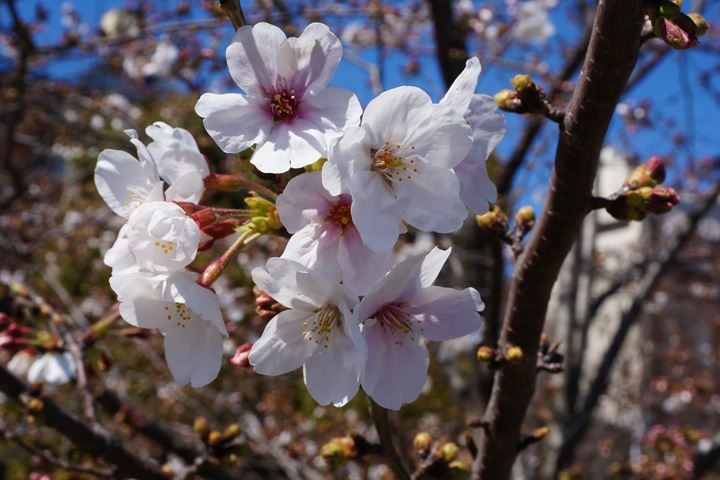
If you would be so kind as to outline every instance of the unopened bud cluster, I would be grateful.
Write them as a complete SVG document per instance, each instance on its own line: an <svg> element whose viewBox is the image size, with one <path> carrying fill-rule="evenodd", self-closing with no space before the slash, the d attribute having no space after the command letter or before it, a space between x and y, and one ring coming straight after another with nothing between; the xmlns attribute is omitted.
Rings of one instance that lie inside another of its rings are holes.
<svg viewBox="0 0 720 480"><path fill-rule="evenodd" d="M534 113L542 111L546 103L546 96L544 91L528 74L518 74L511 80L511 84L514 90L505 89L495 95L496 104L501 110L514 113Z"/></svg>
<svg viewBox="0 0 720 480"><path fill-rule="evenodd" d="M621 190L608 204L605 208L614 218L623 221L643 220L648 213L661 214L670 212L674 206L679 203L679 196L673 188L659 186L665 179L665 169L662 159L654 157L636 168L625 181Z"/></svg>
<svg viewBox="0 0 720 480"><path fill-rule="evenodd" d="M277 209L275 204L261 197L255 192L250 192L250 196L246 197L244 201L250 211L250 220L246 222L235 230L239 231L264 234L277 232L283 228Z"/></svg>

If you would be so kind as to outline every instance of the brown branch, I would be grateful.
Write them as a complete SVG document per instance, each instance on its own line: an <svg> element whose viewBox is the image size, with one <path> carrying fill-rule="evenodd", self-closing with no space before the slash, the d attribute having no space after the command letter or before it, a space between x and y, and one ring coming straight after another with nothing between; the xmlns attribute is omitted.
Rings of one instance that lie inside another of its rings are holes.
<svg viewBox="0 0 720 480"><path fill-rule="evenodd" d="M597 169L600 150L616 105L637 60L644 12L642 0L600 0L588 52L578 86L571 101L562 127L546 206L530 242L516 269L510 290L501 343L521 347L525 361L505 367L498 372L485 419L490 424L488 434L483 436L479 455L473 465L472 479L508 479L517 453L522 423L534 391L537 353L551 291L563 261L570 250L586 214Z"/></svg>
<svg viewBox="0 0 720 480"><path fill-rule="evenodd" d="M388 411L376 403L371 399L369 399L373 420L379 436L380 442L384 456L389 463L396 477L400 480L410 480L410 476L400 456L393 443L392 428L389 420Z"/></svg>
<svg viewBox="0 0 720 480"><path fill-rule="evenodd" d="M97 403L110 415L114 416L120 413L124 423L138 433L144 436L160 446L166 451L176 454L188 465L196 465L195 473L205 478L223 480L233 480L247 477L241 477L226 470L209 459L204 449L182 441L179 436L162 425L150 419L124 402L108 389L97 396Z"/></svg>
<svg viewBox="0 0 720 480"><path fill-rule="evenodd" d="M641 314L643 305L674 261L679 253L692 238L700 222L715 205L720 193L720 182L717 182L701 207L689 217L687 226L662 253L658 255L656 260L650 263L640 283L640 287L630 306L623 314L617 330L608 348L605 353L580 411L569 423L565 431L564 440L559 452L556 464L556 473L570 464L573 458L575 449L580 442L587 428L591 423L593 413L601 397L607 389L611 372L629 331Z"/></svg>
<svg viewBox="0 0 720 480"><path fill-rule="evenodd" d="M455 21L453 13L453 2L445 0L428 0L431 11L431 16L435 32L436 54L446 86L449 87L455 79L464 69L468 54L465 42L465 36Z"/></svg>
<svg viewBox="0 0 720 480"><path fill-rule="evenodd" d="M132 453L123 446L118 439L107 434L93 430L90 426L61 408L53 401L46 397L42 397L40 406L33 413L42 419L44 425L53 429L73 442L80 450L100 457L116 466L118 475L136 478L142 480L167 480L166 476L154 462L139 457ZM29 395L28 386L16 377L3 366L0 366L0 390L12 400L22 405L26 404L25 400Z"/></svg>
<svg viewBox="0 0 720 480"><path fill-rule="evenodd" d="M219 0L220 6L222 10L231 22L236 31L237 30L246 24L246 20L242 8L240 4L240 0Z"/></svg>
<svg viewBox="0 0 720 480"><path fill-rule="evenodd" d="M5 431L0 431L0 435L9 441L11 441L30 454L39 458L45 463L49 465L69 472L87 474L91 475L98 478L115 478L113 469L100 469L75 463L71 463L63 459L56 457L51 451L31 445L23 439L17 434Z"/></svg>

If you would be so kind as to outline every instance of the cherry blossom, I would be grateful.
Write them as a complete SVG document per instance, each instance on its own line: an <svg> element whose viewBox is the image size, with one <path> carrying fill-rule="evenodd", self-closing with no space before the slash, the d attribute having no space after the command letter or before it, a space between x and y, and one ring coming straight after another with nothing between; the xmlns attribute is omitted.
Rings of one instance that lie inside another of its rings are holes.
<svg viewBox="0 0 720 480"><path fill-rule="evenodd" d="M357 393L361 369L367 355L367 351L356 316L350 311L358 302L357 296L345 286L330 281L296 262L282 258L271 258L265 268L255 268L251 274L256 285L278 302L288 308L271 319L259 340L255 342L250 352L249 361L258 373L265 375L281 375L303 366L304 381L311 396L321 405L332 403L336 406L343 406Z"/></svg>
<svg viewBox="0 0 720 480"><path fill-rule="evenodd" d="M196 283L194 274L183 271L156 275L140 271L124 270L120 272L113 272L110 282L118 296L120 314L125 321L137 327L158 329L164 336L165 358L173 376L178 383L201 387L215 379L220 369L222 358L222 337L227 334L220 310L218 297L210 290L202 287Z"/></svg>
<svg viewBox="0 0 720 480"><path fill-rule="evenodd" d="M350 193L353 199L351 210L353 221L365 244L375 251L384 252L392 248L402 230L404 222L420 230L447 233L458 230L468 214L459 196L459 183L452 169L466 157L471 146L470 129L462 116L446 105L433 105L429 96L421 89L405 86L386 91L371 101L364 112L361 126L348 128L342 138L333 143L323 170L323 184L331 194Z"/></svg>
<svg viewBox="0 0 720 480"><path fill-rule="evenodd" d="M127 223L128 228L123 233L127 238L127 249L135 261L140 267L152 272L163 272L176 271L184 268L195 258L201 235L200 229L195 221L185 214L182 208L172 202L150 202L142 205L134 211Z"/></svg>
<svg viewBox="0 0 720 480"><path fill-rule="evenodd" d="M108 149L102 151L99 155L94 174L95 184L98 192L106 203L114 212L123 217L128 218L135 209L147 201L163 200L163 183L160 179L153 158L145 146L137 138L135 130L127 130L126 132L137 149L138 159L124 151Z"/></svg>
<svg viewBox="0 0 720 480"><path fill-rule="evenodd" d="M173 127L163 122L156 122L146 128L146 134L154 140L146 146L156 164L160 177L170 186L165 193L167 199L171 200L197 203L201 198L204 191L204 180L210 173L206 159L200 152L194 138L187 130Z"/></svg>
<svg viewBox="0 0 720 480"><path fill-rule="evenodd" d="M553 8L557 5L557 0L530 0L519 4L515 24L513 25L512 32L513 37L523 42L528 43L538 42L543 43L555 34L556 29L549 17L548 10Z"/></svg>
<svg viewBox="0 0 720 480"><path fill-rule="evenodd" d="M496 104L493 96L474 94L482 66L475 56L466 62L466 66L441 100L439 104L447 105L463 116L472 129L472 146L466 157L454 168L460 187L460 196L463 202L471 213L481 214L486 212L490 204L497 200L497 189L488 176L486 165L486 159L505 135L505 118L496 111Z"/></svg>
<svg viewBox="0 0 720 480"><path fill-rule="evenodd" d="M325 24L311 23L298 38L287 38L281 29L265 22L239 28L226 52L230 75L245 94L202 94L196 106L196 112L203 118L206 130L225 153L236 153L257 144L251 161L261 172L278 173L308 165L327 155L328 141L341 135L344 128L359 123L361 108L357 97L350 91L327 86L342 56L342 44Z"/></svg>
<svg viewBox="0 0 720 480"><path fill-rule="evenodd" d="M423 340L442 341L457 338L477 331L483 326L479 313L484 307L477 290L470 288L463 290L432 286L451 251L435 248L429 254L412 257L396 265L383 279L379 281L354 310L363 325L362 332L367 344L369 354L361 378L362 389L376 402L386 408L396 410L403 404L414 401L419 395L426 381L428 364L428 352Z"/></svg>
<svg viewBox="0 0 720 480"><path fill-rule="evenodd" d="M276 202L281 221L292 236L289 241L282 257L297 261L316 272L321 273L332 281L341 281L359 294L367 293L374 282L388 271L392 264L391 252L377 253L369 249L363 242L353 222L351 211L352 198L346 194L335 196L329 194L323 187L320 172L311 172L299 175L290 181Z"/></svg>
<svg viewBox="0 0 720 480"><path fill-rule="evenodd" d="M30 366L27 372L27 378L30 383L41 382L53 385L59 385L68 383L76 376L76 363L71 353L67 351L54 351L47 352L36 358Z"/></svg>

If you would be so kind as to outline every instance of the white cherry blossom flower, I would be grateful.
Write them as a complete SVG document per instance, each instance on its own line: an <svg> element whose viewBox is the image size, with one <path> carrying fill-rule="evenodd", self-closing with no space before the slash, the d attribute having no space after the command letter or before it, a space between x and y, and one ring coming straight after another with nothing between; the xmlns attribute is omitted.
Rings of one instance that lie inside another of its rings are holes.
<svg viewBox="0 0 720 480"><path fill-rule="evenodd" d="M353 220L365 244L375 251L384 252L392 248L403 228L403 222L423 231L446 233L458 230L467 216L467 211L459 197L459 183L452 169L465 158L471 146L470 128L461 115L446 105L433 105L429 96L419 88L405 86L386 91L371 101L364 112L361 126L346 129L344 136L332 144L328 158L323 168L323 184L331 194L350 193L353 199L351 211Z"/></svg>
<svg viewBox="0 0 720 480"><path fill-rule="evenodd" d="M105 202L114 212L123 217L128 218L137 207L148 201L164 200L163 189L163 183L160 179L153 159L146 147L137 138L136 132L128 129L126 132L137 149L138 159L124 151L108 149L102 151L99 155L94 174L94 179L97 190Z"/></svg>
<svg viewBox="0 0 720 480"><path fill-rule="evenodd" d="M111 278L111 286L118 296L120 314L125 321L137 327L158 329L164 336L165 358L173 376L178 383L201 387L213 381L218 375L221 365L223 351L222 338L227 332L222 317L217 296L210 290L202 287L196 283L194 274L184 271L155 275L140 271L125 270L118 273L114 272Z"/></svg>
<svg viewBox="0 0 720 480"><path fill-rule="evenodd" d="M327 26L319 23L311 23L298 38L287 38L281 29L265 22L239 28L226 52L230 75L246 95L234 93L220 95L207 93L200 97L195 110L203 118L206 130L225 153L237 153L255 144L257 148L250 161L262 172L279 173L311 164L327 154L328 141L341 135L344 128L358 124L362 111L357 97L349 90L326 87L342 56L342 46L336 36L330 32Z"/></svg>
<svg viewBox="0 0 720 480"><path fill-rule="evenodd" d="M255 268L251 274L257 286L278 302L289 308L271 319L260 338L250 350L249 361L258 373L265 375L280 375L294 370L302 366L306 385L311 396L321 405L332 403L336 406L343 406L357 393L361 368L365 361L367 352L356 317L350 310L357 304L357 296L346 287L331 282L296 262L281 258L271 258L265 268Z"/></svg>
<svg viewBox="0 0 720 480"><path fill-rule="evenodd" d="M292 235L282 256L300 263L316 272L323 274L331 281L342 282L360 295L367 293L371 286L389 270L392 265L392 252L377 253L369 249L363 242L353 222L351 211L352 200L350 195L344 194L332 196L322 187L321 172L311 172L299 175L290 181L281 195L277 199L276 204L282 223Z"/></svg>
<svg viewBox="0 0 720 480"><path fill-rule="evenodd" d="M183 201L195 203L199 202L204 192L204 179L211 174L206 160L200 151L194 138L187 130L180 128L175 128L163 122L156 122L146 128L146 134L154 140L146 146L155 161L160 176L170 186L165 193L167 200Z"/></svg>
<svg viewBox="0 0 720 480"><path fill-rule="evenodd" d="M428 364L428 353L423 340L442 341L464 336L476 331L483 326L479 313L484 307L477 291L471 288L463 290L432 286L450 253L450 249L444 251L436 248L429 253L410 258L398 264L368 293L354 310L363 324L363 333L369 352L361 379L362 389L380 405L386 408L396 410L403 404L414 401L419 395L426 381Z"/></svg>
<svg viewBox="0 0 720 480"><path fill-rule="evenodd" d="M440 104L448 106L463 116L472 129L472 146L466 157L454 168L460 187L460 198L472 214L481 214L486 212L491 204L497 200L497 190L487 174L486 159L505 135L505 118L496 109L496 102L491 96L475 94L481 67L479 60L474 56L466 62L466 66L448 90L445 96L441 99Z"/></svg>
<svg viewBox="0 0 720 480"><path fill-rule="evenodd" d="M59 385L69 383L76 375L76 363L71 353L67 351L52 351L37 357L27 371L27 378L30 383L41 382L53 385Z"/></svg>
<svg viewBox="0 0 720 480"><path fill-rule="evenodd" d="M201 236L200 230L196 222L186 214L177 204L169 202L152 202L144 204L135 210L128 221L126 230L122 232L127 237L127 249L139 267L151 272L168 272L181 270L194 260Z"/></svg>

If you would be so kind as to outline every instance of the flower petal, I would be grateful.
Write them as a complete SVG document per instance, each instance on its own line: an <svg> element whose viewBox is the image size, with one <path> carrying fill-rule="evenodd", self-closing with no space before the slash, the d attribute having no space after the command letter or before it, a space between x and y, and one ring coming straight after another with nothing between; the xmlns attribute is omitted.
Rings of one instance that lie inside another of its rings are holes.
<svg viewBox="0 0 720 480"><path fill-rule="evenodd" d="M377 253L369 249L363 242L357 230L352 227L347 227L339 240L337 256L337 260L342 271L342 282L360 295L366 294L378 280L382 278L392 267L392 252Z"/></svg>
<svg viewBox="0 0 720 480"><path fill-rule="evenodd" d="M262 108L257 104L248 100L245 96L238 94L221 94L205 93L200 98L195 107L196 113L204 119L203 123L207 132L225 153L238 153L263 140L271 129L273 122L273 117L269 111Z"/></svg>
<svg viewBox="0 0 720 480"><path fill-rule="evenodd" d="M165 194L166 200L170 202L174 201L178 201L195 203L199 203L205 189L203 178L200 173L193 171L192 170L177 178L175 182L166 190Z"/></svg>
<svg viewBox="0 0 720 480"><path fill-rule="evenodd" d="M338 259L338 247L340 236L339 229L329 225L316 223L308 225L292 235L281 257L296 261L314 272L324 275L329 281L338 282L343 279Z"/></svg>
<svg viewBox="0 0 720 480"><path fill-rule="evenodd" d="M314 311L322 307L325 299L318 299L309 297L298 282L298 272L306 271L307 267L289 259L279 258L271 258L266 264L265 268L258 267L252 270L252 278L256 285L278 302L286 307L308 311Z"/></svg>
<svg viewBox="0 0 720 480"><path fill-rule="evenodd" d="M148 176L146 169L141 165L139 161L124 151L107 149L100 152L94 174L95 185L99 193L108 206L117 214L127 219L135 208L145 202L155 183L154 179Z"/></svg>
<svg viewBox="0 0 720 480"><path fill-rule="evenodd" d="M282 222L289 233L293 234L310 223L322 220L330 211L336 199L323 188L322 181L322 174L318 172L308 172L297 176L289 181L282 194L276 199L276 206Z"/></svg>
<svg viewBox="0 0 720 480"><path fill-rule="evenodd" d="M325 24L316 22L308 25L298 38L292 38L288 40L295 52L297 60L298 79L304 88L310 91L320 91L327 85L334 73L342 57L343 49L341 42L329 29Z"/></svg>
<svg viewBox="0 0 720 480"><path fill-rule="evenodd" d="M267 325L260 339L254 343L249 355L249 361L258 373L265 375L280 375L294 370L300 367L314 351L316 347L315 343L306 339L303 335L304 327L303 323L308 321L316 313L297 310L286 310L273 317Z"/></svg>
<svg viewBox="0 0 720 480"><path fill-rule="evenodd" d="M380 324L376 323L363 329L363 334L367 342L369 354L361 378L361 384L363 389L376 403L385 408L398 411L402 405L416 400L427 380L427 371L429 363L429 358L427 350L420 335L413 341L405 341L400 344L393 343L386 337Z"/></svg>
<svg viewBox="0 0 720 480"><path fill-rule="evenodd" d="M473 95L477 86L479 76L482 68L477 57L472 57L466 61L466 65L464 69L455 80L439 103L450 107L461 115L465 115Z"/></svg>
<svg viewBox="0 0 720 480"><path fill-rule="evenodd" d="M412 315L421 322L422 335L432 341L445 341L473 333L482 328L482 318L477 312L484 308L478 292L471 288L463 290L432 286L422 290L414 297L412 305L406 307L406 311Z"/></svg>
<svg viewBox="0 0 720 480"><path fill-rule="evenodd" d="M329 87L324 89L318 95L308 95L303 99L302 106L303 116L321 127L327 138L340 136L345 128L359 125L362 112L362 108L356 95L350 90Z"/></svg>
<svg viewBox="0 0 720 480"><path fill-rule="evenodd" d="M227 64L233 80L247 93L253 93L260 92L273 86L278 76L278 65L278 54L282 45L287 43L287 39L282 30L275 26L267 23L262 22L251 26L243 26L238 29L226 51Z"/></svg>
<svg viewBox="0 0 720 480"><path fill-rule="evenodd" d="M353 198L351 209L351 214L353 221L365 244L371 249L377 252L386 252L391 250L395 244L401 231L401 223L400 219L391 207L394 200L389 188L378 175L372 172L359 172L354 176L350 187Z"/></svg>
<svg viewBox="0 0 720 480"><path fill-rule="evenodd" d="M362 125L367 128L372 145L377 148L387 141L395 143L402 143L408 136L409 129L417 123L422 123L418 118L427 116L421 111L432 107L432 102L429 96L421 88L407 86L390 89L380 94L369 103L363 114Z"/></svg>
<svg viewBox="0 0 720 480"><path fill-rule="evenodd" d="M222 337L215 327L206 321L192 321L187 323L185 328L171 328L164 331L165 335L164 344L166 361L176 382L183 384L189 384L196 388L207 385L216 378L220 370L223 352Z"/></svg>

